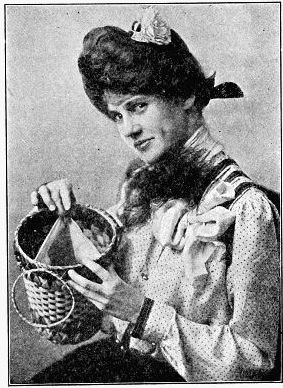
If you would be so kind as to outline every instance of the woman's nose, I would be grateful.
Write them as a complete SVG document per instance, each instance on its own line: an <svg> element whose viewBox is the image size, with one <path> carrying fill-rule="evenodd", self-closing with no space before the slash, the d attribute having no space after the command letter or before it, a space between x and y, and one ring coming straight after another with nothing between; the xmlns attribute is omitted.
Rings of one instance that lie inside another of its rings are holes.
<svg viewBox="0 0 283 388"><path fill-rule="evenodd" d="M123 135L126 137L136 139L141 135L142 131L142 126L138 123L133 120L134 119L128 118L125 122L123 130Z"/></svg>

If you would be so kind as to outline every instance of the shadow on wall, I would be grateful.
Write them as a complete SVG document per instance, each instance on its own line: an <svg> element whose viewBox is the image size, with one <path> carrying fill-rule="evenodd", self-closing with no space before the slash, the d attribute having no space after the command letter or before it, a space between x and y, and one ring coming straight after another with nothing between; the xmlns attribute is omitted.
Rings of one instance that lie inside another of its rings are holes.
<svg viewBox="0 0 283 388"><path fill-rule="evenodd" d="M98 5L94 6L66 5L15 6L10 5L6 7L8 160L9 239L11 248L14 229L30 209L29 195L33 188L44 182L68 176L73 183L78 202L86 203L105 208L115 202L117 187L131 155L120 140L113 124L94 109L85 96L76 63L83 37L91 28L101 25L117 25L127 30L140 14L141 5ZM183 38L208 73L216 72L216 82L235 81L245 92L245 99L212 101L204 113L213 135L226 145L228 152L254 180L279 191L280 151L280 141L279 16L279 3L251 4L199 4L159 5L160 11ZM13 383L21 383L47 365L53 362L72 350L74 346L56 346L43 339L17 316L11 307L10 328L10 375ZM9 252L10 264L9 278L11 285L19 273L10 248Z"/></svg>

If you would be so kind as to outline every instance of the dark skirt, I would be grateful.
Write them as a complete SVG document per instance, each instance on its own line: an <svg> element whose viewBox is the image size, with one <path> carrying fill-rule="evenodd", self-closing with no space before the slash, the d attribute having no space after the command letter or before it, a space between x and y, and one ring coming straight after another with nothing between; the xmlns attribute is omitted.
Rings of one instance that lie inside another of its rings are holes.
<svg viewBox="0 0 283 388"><path fill-rule="evenodd" d="M140 383L147 382L183 382L185 381L168 363L159 361L147 355L143 355L130 351L124 353L111 337L78 348L64 357L64 358L38 373L30 380L25 383L28 384L68 383L121 383L136 382Z"/></svg>

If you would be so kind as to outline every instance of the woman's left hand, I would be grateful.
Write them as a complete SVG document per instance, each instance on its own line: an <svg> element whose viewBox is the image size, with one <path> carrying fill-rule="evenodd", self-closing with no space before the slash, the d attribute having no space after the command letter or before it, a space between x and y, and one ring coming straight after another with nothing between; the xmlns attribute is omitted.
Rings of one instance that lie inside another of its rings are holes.
<svg viewBox="0 0 283 388"><path fill-rule="evenodd" d="M83 258L83 264L89 268L93 272L102 280L102 284L90 281L73 270L68 272L71 279L68 283L79 292L89 299L97 308L118 318L127 321L135 323L143 302L144 296L140 291L123 281L117 274L113 267L113 265L107 270L95 262L87 258Z"/></svg>

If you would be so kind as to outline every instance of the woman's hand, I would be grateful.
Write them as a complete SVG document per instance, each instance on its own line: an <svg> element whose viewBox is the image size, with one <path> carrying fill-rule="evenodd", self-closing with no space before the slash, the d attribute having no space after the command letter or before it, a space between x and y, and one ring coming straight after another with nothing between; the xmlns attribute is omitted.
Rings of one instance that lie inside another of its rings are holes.
<svg viewBox="0 0 283 388"><path fill-rule="evenodd" d="M75 202L75 197L72 188L72 184L66 179L58 180L43 184L37 189L31 193L31 202L33 206L38 206L38 207L46 205L51 211L57 210L59 214L61 214L70 209L73 202Z"/></svg>
<svg viewBox="0 0 283 388"><path fill-rule="evenodd" d="M144 299L144 295L135 288L123 281L117 274L112 265L108 270L105 269L95 262L85 257L82 261L85 266L86 266L102 280L102 284L93 282L83 277L73 270L68 272L71 279L68 283L92 302L99 309L116 317L123 320L135 323Z"/></svg>

